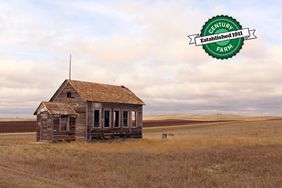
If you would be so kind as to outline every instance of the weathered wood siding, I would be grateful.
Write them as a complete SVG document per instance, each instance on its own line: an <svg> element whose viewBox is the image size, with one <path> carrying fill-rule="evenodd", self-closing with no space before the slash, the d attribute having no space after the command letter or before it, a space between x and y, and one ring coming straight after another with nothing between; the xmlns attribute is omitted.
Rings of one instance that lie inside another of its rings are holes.
<svg viewBox="0 0 282 188"><path fill-rule="evenodd" d="M46 114L38 114L37 119L38 124L37 135L37 140L51 140L55 141L60 140L88 140L94 138L117 137L123 137L142 138L143 114L143 106L141 105L122 104L112 103L107 103L91 102L87 101L80 96L73 88L68 82L60 90L59 89L50 101L55 102L68 103L77 113L75 125L75 131L69 131L58 133L53 131L53 120L50 114L47 118L46 118ZM94 109L100 110L100 128L94 127ZM104 110L110 110L110 127L104 127ZM115 110L119 111L119 128L114 127L114 112ZM122 116L124 111L128 111L128 127L123 127L123 120ZM136 127L132 127L131 111L136 111ZM66 96L68 92L71 92L71 98ZM47 130L45 132L40 129L40 127ZM44 117L45 118L47 119L43 121Z"/></svg>
<svg viewBox="0 0 282 188"><path fill-rule="evenodd" d="M73 88L68 82L66 86L62 88L62 90L58 92L57 96L54 96L53 100L51 101L58 102L64 102L69 104L78 114L76 121L76 139L83 140L86 138L86 101L82 98L79 95ZM72 98L68 98L67 95L68 92L71 92Z"/></svg>
<svg viewBox="0 0 282 188"><path fill-rule="evenodd" d="M37 133L36 140L39 141L47 141L52 140L53 134L52 135L53 131L52 123L50 115L46 112L44 112L37 115Z"/></svg>
<svg viewBox="0 0 282 188"><path fill-rule="evenodd" d="M61 124L63 123L69 126L69 130L58 132L54 131L53 126L53 118L58 118L51 115L47 112L41 112L41 113L37 115L37 121L36 136L36 140L39 141L47 141L51 142L62 141L74 141L75 139L75 127L72 126L74 125L69 125L69 119L63 120L61 118L60 122Z"/></svg>
<svg viewBox="0 0 282 188"><path fill-rule="evenodd" d="M88 139L96 138L113 137L123 137L142 138L143 115L143 109L142 105L121 104L111 103L102 103L88 102L87 105L87 131ZM104 124L104 110L109 110L111 111L110 116L110 127L105 129ZM98 128L94 127L94 110L100 110L100 118L101 116L100 123L100 127ZM129 124L128 127L123 127L123 120L122 115L123 111L128 111ZM118 128L114 127L114 113L112 113L116 110L119 111L119 123L120 127ZM135 111L137 116L136 121L136 127L132 127L131 111Z"/></svg>

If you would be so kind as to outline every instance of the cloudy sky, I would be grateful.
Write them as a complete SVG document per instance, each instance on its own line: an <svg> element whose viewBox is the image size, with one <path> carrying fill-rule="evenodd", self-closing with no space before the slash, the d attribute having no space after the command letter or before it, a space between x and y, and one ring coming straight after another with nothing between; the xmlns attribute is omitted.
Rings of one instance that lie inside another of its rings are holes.
<svg viewBox="0 0 282 188"><path fill-rule="evenodd" d="M126 85L146 102L145 114L185 113L190 114L204 114L227 113L254 114L265 115L269 114L282 115L282 39L280 33L282 29L282 1L215 1L211 0L201 1L147 1L77 1L63 0L57 1L45 0L12 0L6 1L2 0L0 6L0 117L32 117L33 112L42 100L48 100L59 86L68 76L68 69L69 53L73 55L73 79L120 85ZM188 34L199 33L204 23L210 18L220 14L226 14L233 17L239 21L243 27L255 28L258 39L246 41L240 53L228 60L216 60L207 55L202 48L189 45Z"/></svg>

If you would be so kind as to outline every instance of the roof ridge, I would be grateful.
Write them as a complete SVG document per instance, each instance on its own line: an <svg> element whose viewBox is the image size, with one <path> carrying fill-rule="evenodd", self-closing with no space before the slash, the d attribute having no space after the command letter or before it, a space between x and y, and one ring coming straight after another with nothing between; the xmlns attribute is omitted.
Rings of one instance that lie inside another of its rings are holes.
<svg viewBox="0 0 282 188"><path fill-rule="evenodd" d="M74 80L70 79L72 80L67 79L67 81L72 82L72 81L76 82L80 82L92 84L96 84L110 86L118 87L127 88L126 86L122 85L118 85L108 84L95 82L85 81L78 80Z"/></svg>

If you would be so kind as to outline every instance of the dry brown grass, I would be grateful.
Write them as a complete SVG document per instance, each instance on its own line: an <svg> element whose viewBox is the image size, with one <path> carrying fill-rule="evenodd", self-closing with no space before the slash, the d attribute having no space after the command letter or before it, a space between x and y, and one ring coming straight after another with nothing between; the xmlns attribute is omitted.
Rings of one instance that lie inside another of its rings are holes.
<svg viewBox="0 0 282 188"><path fill-rule="evenodd" d="M243 121L206 124L194 126L156 128L144 130L144 140L124 140L89 143L82 142L50 144L34 142L35 135L31 133L27 134L0 134L0 187L131 187L240 187L279 187L282 183L282 120L268 120L266 121L253 121L247 122ZM162 132L170 132L176 135L165 140L160 140Z"/></svg>
<svg viewBox="0 0 282 188"><path fill-rule="evenodd" d="M148 115L144 117L144 120L157 120L176 119L191 120L210 121L238 120L250 121L255 120L266 120L276 118L282 118L282 117L276 116L266 116L248 115L244 115L226 114L222 114L204 115L198 115L180 114L171 114L167 115Z"/></svg>

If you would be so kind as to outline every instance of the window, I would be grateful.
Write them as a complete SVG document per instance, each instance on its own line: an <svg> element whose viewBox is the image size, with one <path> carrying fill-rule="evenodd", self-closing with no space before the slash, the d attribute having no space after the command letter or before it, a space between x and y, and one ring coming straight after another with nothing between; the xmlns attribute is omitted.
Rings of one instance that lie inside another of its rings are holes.
<svg viewBox="0 0 282 188"><path fill-rule="evenodd" d="M54 118L53 121L53 131L58 133L59 132L60 120L59 118Z"/></svg>
<svg viewBox="0 0 282 188"><path fill-rule="evenodd" d="M137 120L136 116L136 112L135 111L131 111L131 117L132 123L132 127L136 127L136 118Z"/></svg>
<svg viewBox="0 0 282 188"><path fill-rule="evenodd" d="M94 127L100 127L100 111L98 110L94 110Z"/></svg>
<svg viewBox="0 0 282 188"><path fill-rule="evenodd" d="M114 118L113 116L114 120L114 127L117 128L119 127L119 111L114 111Z"/></svg>
<svg viewBox="0 0 282 188"><path fill-rule="evenodd" d="M75 117L71 117L70 115L69 119L69 123L70 131L75 132L75 121L76 123Z"/></svg>
<svg viewBox="0 0 282 188"><path fill-rule="evenodd" d="M128 127L128 111L123 111L123 127Z"/></svg>
<svg viewBox="0 0 282 188"><path fill-rule="evenodd" d="M67 98L72 98L71 92L67 92Z"/></svg>
<svg viewBox="0 0 282 188"><path fill-rule="evenodd" d="M67 116L61 116L61 120L60 124L61 128L60 130L63 131L67 131Z"/></svg>
<svg viewBox="0 0 282 188"><path fill-rule="evenodd" d="M104 113L104 126L105 128L109 128L110 126L110 111L109 110L105 110Z"/></svg>

